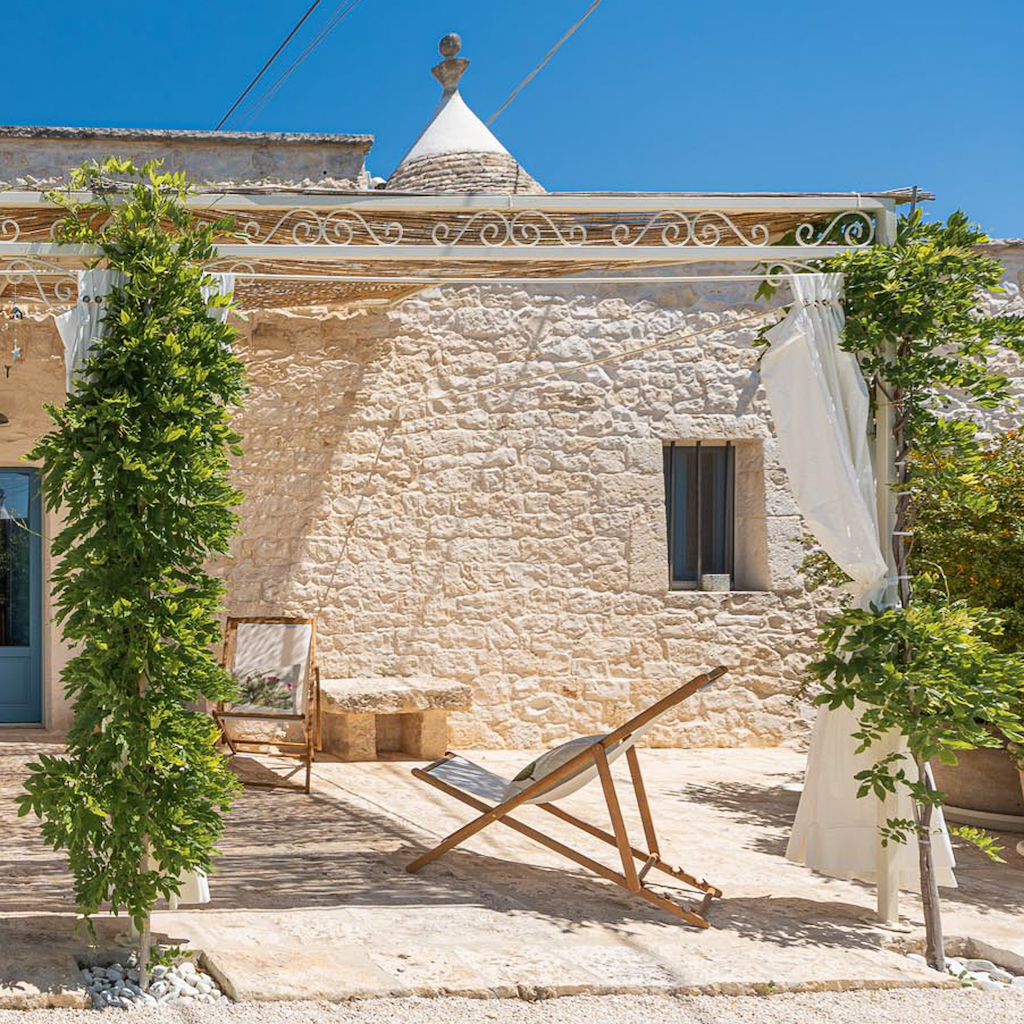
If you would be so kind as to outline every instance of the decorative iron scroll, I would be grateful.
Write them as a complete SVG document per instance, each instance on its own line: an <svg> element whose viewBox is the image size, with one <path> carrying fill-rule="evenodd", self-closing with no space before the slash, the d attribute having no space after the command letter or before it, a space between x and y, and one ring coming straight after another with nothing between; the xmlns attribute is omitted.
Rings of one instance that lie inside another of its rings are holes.
<svg viewBox="0 0 1024 1024"><path fill-rule="evenodd" d="M267 231L258 220L250 220L239 226L244 244L270 244L276 242L301 245L318 244L345 246L357 242L362 244L389 245L399 244L403 237L403 226L397 221L371 224L359 213L338 210L324 215L308 209L295 209L282 214ZM274 237L280 234L287 237Z"/></svg>
<svg viewBox="0 0 1024 1024"><path fill-rule="evenodd" d="M50 308L75 302L77 294L77 276L75 271L59 265L36 259L15 258L0 261L0 289L9 284L20 287L27 283L42 302Z"/></svg>
<svg viewBox="0 0 1024 1024"><path fill-rule="evenodd" d="M781 242L803 247L829 246L868 247L876 236L876 223L871 211L852 210L823 216L820 220L807 219L808 215L729 214L719 211L665 211L636 214L551 214L538 210L515 211L483 210L472 213L411 212L386 216L343 210L321 213L311 209L295 209L274 218L251 219L240 225L238 237L246 244L285 244L338 246L363 245L387 247L401 244L426 247L477 246L537 247L541 246L707 248L722 246L764 247Z"/></svg>
<svg viewBox="0 0 1024 1024"><path fill-rule="evenodd" d="M522 211L512 214L499 211L481 211L454 225L435 223L431 233L431 241L436 245L474 244L524 246L549 245L587 245L589 232L584 225L567 220L561 225L541 211Z"/></svg>
<svg viewBox="0 0 1024 1024"><path fill-rule="evenodd" d="M517 248L527 247L684 248L711 249L722 246L756 248L782 244L807 248L824 246L867 247L875 241L877 227L874 210L829 211L820 216L798 211L677 211L617 212L613 211L547 212L538 209L520 210L489 209L473 211L410 210L375 213L369 203L359 211L344 208L320 211L307 207L238 213L238 227L217 240L251 245L364 246L385 248L399 245L423 247L425 256L430 249L481 246ZM55 208L22 211L3 208L0 196L0 243L51 242L64 212ZM216 215L204 211L199 216L213 220Z"/></svg>

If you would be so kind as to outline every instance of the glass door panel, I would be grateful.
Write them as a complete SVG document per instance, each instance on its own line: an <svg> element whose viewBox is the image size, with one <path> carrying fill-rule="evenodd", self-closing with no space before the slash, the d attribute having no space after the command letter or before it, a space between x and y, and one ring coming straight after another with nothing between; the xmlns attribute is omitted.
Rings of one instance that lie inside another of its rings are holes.
<svg viewBox="0 0 1024 1024"><path fill-rule="evenodd" d="M25 469L0 469L0 723L36 723L42 720L41 693L41 519L37 471Z"/></svg>

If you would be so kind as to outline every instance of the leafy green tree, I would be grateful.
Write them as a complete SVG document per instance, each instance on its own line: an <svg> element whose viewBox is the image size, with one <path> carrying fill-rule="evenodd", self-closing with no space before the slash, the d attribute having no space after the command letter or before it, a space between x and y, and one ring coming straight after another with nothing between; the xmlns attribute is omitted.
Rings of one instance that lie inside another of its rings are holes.
<svg viewBox="0 0 1024 1024"><path fill-rule="evenodd" d="M859 734L863 750L885 729L895 728L905 736L913 770L908 771L905 754L890 756L859 776L861 794L908 790L916 807L913 821L889 820L884 841L917 838L926 924L928 963L942 970L944 957L939 900L932 855L933 812L943 799L931 780L928 762L932 757L955 761L957 750L1000 743L978 720L1000 725L1009 737L1020 736L1019 718L1014 718L1013 694L1019 692L1024 676L1020 658L997 649L1003 626L997 615L940 597L931 583L915 596L912 536L924 493L915 485L915 468L928 464L930 488L959 488L979 455L974 425L954 414L964 403L992 410L1010 402L1010 380L990 367L994 344L1024 348L1024 317L983 313L979 297L999 290L1002 265L976 248L988 238L959 212L943 223L924 223L919 211L900 220L896 244L848 251L826 261L824 269L844 274L846 322L842 346L857 355L878 407L890 405L897 469L895 526L892 541L898 576L898 607L890 609L845 609L824 624L824 654L810 668L824 689L815 701L833 707L865 703Z"/></svg>
<svg viewBox="0 0 1024 1024"><path fill-rule="evenodd" d="M51 545L57 564L52 580L63 636L78 649L62 675L75 714L64 757L41 756L31 769L19 811L41 817L44 840L69 857L78 909L86 919L106 905L127 913L141 934L144 969L149 955L149 917L156 900L179 891L178 874L188 869L208 870L237 784L217 750L218 731L197 702L233 697L234 685L209 654L217 638L222 585L204 569L211 556L224 552L236 527L238 494L228 482L229 452L238 452L239 436L231 430L229 408L243 397L243 367L232 352L233 328L210 317L207 306L227 306L230 297L203 298L204 264L214 256L213 237L230 225L196 223L183 204L189 190L184 175L112 160L76 171L73 186L99 196L82 205L55 193L67 210L57 241L99 246L103 265L124 274L124 283L109 296L98 342L66 404L48 409L55 425L28 456L42 461L46 508L63 513L65 523Z"/></svg>
<svg viewBox="0 0 1024 1024"><path fill-rule="evenodd" d="M912 560L914 526L932 495L963 489L978 463L979 447L975 423L956 412L966 404L984 411L1011 404L1011 381L990 367L994 344L1024 349L1024 316L985 314L980 297L999 291L1002 266L977 248L989 239L960 212L943 223L927 223L917 211L899 221L896 244L848 251L823 262L822 269L845 274L846 322L842 347L856 354L878 410L889 406L896 453L896 520L891 543L898 574L898 606L863 610L847 607L823 624L823 653L809 669L822 688L815 701L829 707L865 705L857 735L863 751L883 732L894 728L904 736L908 753L892 755L858 775L861 796L907 791L914 802L913 820L888 820L882 842L918 841L929 965L942 970L945 961L940 910L932 852L933 814L942 801L928 766L932 757L954 763L957 751L1001 742L983 723L997 724L1010 738L1021 735L1018 695L1024 680L1020 656L999 648L1004 631L1000 615L939 593L931 580L915 595L912 582L922 560ZM818 556L806 563L815 582L837 582L835 569ZM970 830L961 833L992 853L990 840ZM922 466L928 466L928 488L918 485Z"/></svg>

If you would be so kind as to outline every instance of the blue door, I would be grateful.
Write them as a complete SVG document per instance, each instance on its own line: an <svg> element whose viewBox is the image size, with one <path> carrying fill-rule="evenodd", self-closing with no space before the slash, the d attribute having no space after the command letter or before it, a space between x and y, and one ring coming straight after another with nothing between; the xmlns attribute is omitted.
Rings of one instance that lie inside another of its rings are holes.
<svg viewBox="0 0 1024 1024"><path fill-rule="evenodd" d="M42 601L41 530L41 508L38 473L35 469L0 469L0 723L42 723L41 680Z"/></svg>

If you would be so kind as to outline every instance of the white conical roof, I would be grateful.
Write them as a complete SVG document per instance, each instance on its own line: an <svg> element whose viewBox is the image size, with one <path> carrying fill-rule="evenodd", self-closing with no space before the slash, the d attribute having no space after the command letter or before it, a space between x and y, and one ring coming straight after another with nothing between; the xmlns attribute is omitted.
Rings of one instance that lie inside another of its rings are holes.
<svg viewBox="0 0 1024 1024"><path fill-rule="evenodd" d="M461 41L453 33L442 40L440 50L446 59L431 70L443 87L442 99L427 125L392 173L385 186L387 190L415 192L441 192L540 193L545 191L518 163L465 102L458 90L458 81L470 61L456 57Z"/></svg>

